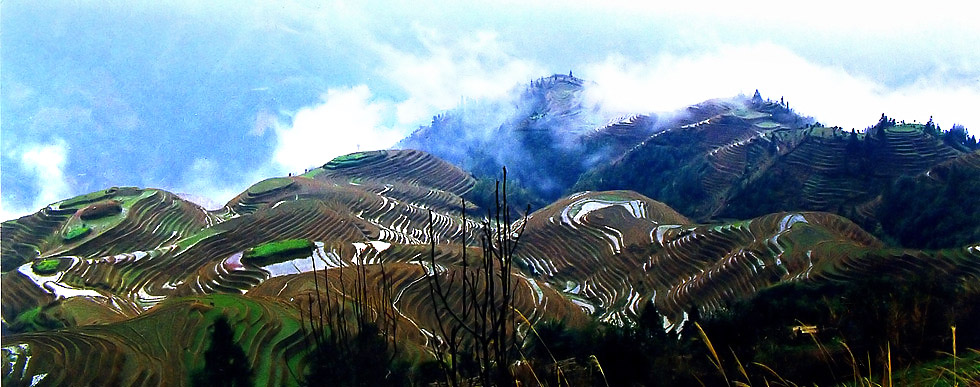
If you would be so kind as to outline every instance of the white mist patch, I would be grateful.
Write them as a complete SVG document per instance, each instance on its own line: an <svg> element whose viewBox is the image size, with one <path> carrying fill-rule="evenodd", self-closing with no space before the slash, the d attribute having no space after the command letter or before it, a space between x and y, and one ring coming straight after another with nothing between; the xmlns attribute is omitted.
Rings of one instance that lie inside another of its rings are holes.
<svg viewBox="0 0 980 387"><path fill-rule="evenodd" d="M322 103L301 109L293 114L291 126L281 125L276 127L277 145L273 155L273 161L286 170L297 172L313 166L319 166L335 157L354 152L389 148L406 134L401 131L383 125L383 116L393 108L390 103L375 99L369 87L362 84L352 87L329 89L322 97Z"/></svg>
<svg viewBox="0 0 980 387"><path fill-rule="evenodd" d="M28 215L33 214L36 210L29 208L12 207L4 205L4 203L0 202L0 221L12 220Z"/></svg>
<svg viewBox="0 0 980 387"><path fill-rule="evenodd" d="M416 52L403 51L399 48L387 45L379 45L379 52L384 63L381 72L409 95L397 105L397 121L402 124L412 124L424 122L435 113L452 108L459 104L462 98L496 100L510 99L513 88L545 73L544 69L532 61L519 58L512 47L498 38L498 33L491 31L478 31L457 36L450 36L416 24L412 28L423 49Z"/></svg>
<svg viewBox="0 0 980 387"><path fill-rule="evenodd" d="M671 112L702 101L706 98L752 94L757 89L766 97L777 99L785 96L791 107L826 124L858 129L873 125L882 112L901 119L926 121L930 116L946 128L957 122L969 128L980 128L980 112L970 106L980 106L980 83L957 82L940 73L921 75L912 82L901 86L889 87L865 76L850 73L841 67L813 63L787 48L769 43L757 43L745 45L722 46L712 50L689 55L661 54L641 61L616 53L610 55L603 61L587 65L582 72L586 78L594 81L585 92L586 100L597 108L613 113L648 112Z"/></svg>
<svg viewBox="0 0 980 387"><path fill-rule="evenodd" d="M20 162L22 167L34 174L35 182L38 192L33 204L33 208L41 208L48 204L70 197L72 192L65 175L69 144L63 139L57 136L52 143L26 145L20 156Z"/></svg>
<svg viewBox="0 0 980 387"><path fill-rule="evenodd" d="M254 182L262 180L269 175L276 175L275 171L263 170L269 168L260 168L250 172L233 174L239 179L233 183L222 183L229 174L217 161L206 157L199 157L194 159L190 166L183 171L180 184L173 189L181 199L190 201L208 210L215 210L220 208L231 199L243 191Z"/></svg>

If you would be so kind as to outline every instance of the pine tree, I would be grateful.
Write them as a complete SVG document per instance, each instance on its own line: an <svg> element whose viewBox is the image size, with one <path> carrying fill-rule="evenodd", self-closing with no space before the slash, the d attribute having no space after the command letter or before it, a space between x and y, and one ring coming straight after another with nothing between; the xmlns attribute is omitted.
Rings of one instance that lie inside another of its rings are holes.
<svg viewBox="0 0 980 387"><path fill-rule="evenodd" d="M205 353L205 362L204 369L194 377L194 386L251 386L252 371L245 353L235 342L233 330L226 318L222 316L217 319L212 327L211 342Z"/></svg>

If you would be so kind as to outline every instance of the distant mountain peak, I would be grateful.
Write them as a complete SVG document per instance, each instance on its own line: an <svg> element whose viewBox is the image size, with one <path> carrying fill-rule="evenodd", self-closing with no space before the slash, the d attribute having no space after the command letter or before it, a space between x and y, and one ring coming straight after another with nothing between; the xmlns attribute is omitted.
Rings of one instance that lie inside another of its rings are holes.
<svg viewBox="0 0 980 387"><path fill-rule="evenodd" d="M563 74L554 74L550 76L538 78L537 80L532 80L529 89L536 88L545 88L560 84L565 84L579 87L583 87L585 85L586 81L580 78L574 77L571 72L567 75Z"/></svg>

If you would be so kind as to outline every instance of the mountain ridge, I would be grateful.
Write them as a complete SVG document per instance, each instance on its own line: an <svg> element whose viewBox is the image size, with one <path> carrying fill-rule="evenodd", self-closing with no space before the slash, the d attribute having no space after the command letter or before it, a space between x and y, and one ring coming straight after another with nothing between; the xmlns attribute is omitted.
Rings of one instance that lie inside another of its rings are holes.
<svg viewBox="0 0 980 387"><path fill-rule="evenodd" d="M938 249L902 248L861 228L877 220L902 232L922 227L927 218L888 222L889 206L905 205L914 216L970 196L980 169L980 151L966 152L932 126L882 121L865 134L824 127L796 114L784 103L745 98L713 100L689 107L683 117L635 115L591 127L579 122L573 142L547 143L582 114L577 78L557 76L528 88L533 109L514 109L529 116L492 129L517 137L516 153L546 143L525 165L547 164L551 167L531 173L510 167L508 173L527 179L557 171L561 176L542 186L523 180L508 187L508 193L531 191L530 196L574 189L506 226L520 233L484 232L481 226L495 218L496 191L480 175L423 150L383 150L345 154L299 176L274 177L257 182L218 209L210 211L163 190L115 187L55 202L36 213L0 224L4 383L92 383L109 378L126 384L186 384L201 365L209 328L222 316L230 319L259 382L290 385L314 365L309 349L314 312L349 304L368 312L369 321L391 318L391 335L414 360L432 358L431 345L448 315L430 300L432 281L450 286L484 259L485 238L520 241L507 277L515 288L512 307L524 317L513 329L521 332L552 320L580 328L595 320L618 326L633 326L650 314L663 322L662 329L680 334L694 317L718 314L763 292L790 284L846 284L877 278L903 283L927 271L968 291L980 277L980 242L971 233L973 207L959 207L965 221L950 222L951 245ZM906 203L908 192L927 193L937 200ZM447 294L450 307L465 303L466 291ZM479 190L490 190L493 201L474 200ZM434 124L435 131L466 127ZM831 207L842 196L849 209ZM859 187L848 178L873 182ZM830 211L806 210L817 203ZM818 195L839 186L828 199ZM259 257L261 249L282 251ZM847 197L846 190L867 190Z"/></svg>

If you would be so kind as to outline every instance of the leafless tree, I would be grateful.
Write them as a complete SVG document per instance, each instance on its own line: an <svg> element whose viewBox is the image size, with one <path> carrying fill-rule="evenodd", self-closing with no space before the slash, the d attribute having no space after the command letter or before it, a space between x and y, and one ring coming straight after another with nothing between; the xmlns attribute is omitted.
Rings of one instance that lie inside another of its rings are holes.
<svg viewBox="0 0 980 387"><path fill-rule="evenodd" d="M454 386L469 384L463 365L468 361L475 363L480 385L512 385L515 380L510 370L513 355L518 349L516 315L514 307L515 286L512 282L513 255L523 232L530 206L525 213L523 223L514 231L507 200L506 169L503 169L503 181L497 181L495 191L496 206L493 210L489 209L481 224L480 243L482 253L472 265L467 254L465 199L462 203L462 261L458 270L450 270L443 277L437 271L435 235L431 210L429 214L430 253L427 261L419 257L420 264L431 267L428 277L429 298L436 316L438 336L430 340L430 346L444 371L447 384Z"/></svg>

